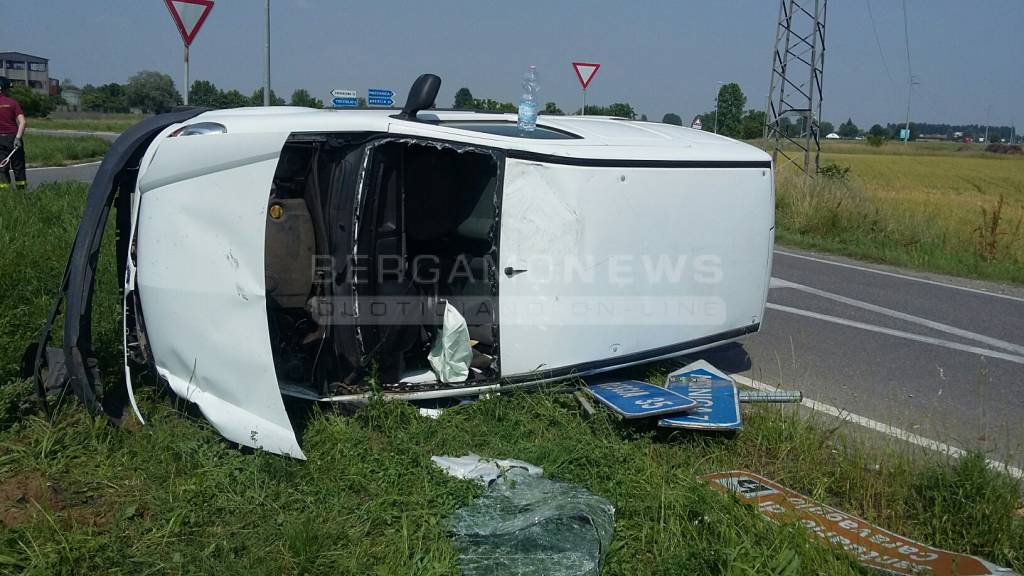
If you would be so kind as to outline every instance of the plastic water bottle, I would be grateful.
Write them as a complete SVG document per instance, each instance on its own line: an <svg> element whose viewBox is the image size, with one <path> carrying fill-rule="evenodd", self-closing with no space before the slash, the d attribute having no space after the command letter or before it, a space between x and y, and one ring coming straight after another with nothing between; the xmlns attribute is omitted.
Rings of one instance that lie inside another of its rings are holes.
<svg viewBox="0 0 1024 576"><path fill-rule="evenodd" d="M537 97L539 90L539 81L536 66L530 65L523 78L523 93L518 105L518 128L523 131L529 132L535 130L539 109Z"/></svg>

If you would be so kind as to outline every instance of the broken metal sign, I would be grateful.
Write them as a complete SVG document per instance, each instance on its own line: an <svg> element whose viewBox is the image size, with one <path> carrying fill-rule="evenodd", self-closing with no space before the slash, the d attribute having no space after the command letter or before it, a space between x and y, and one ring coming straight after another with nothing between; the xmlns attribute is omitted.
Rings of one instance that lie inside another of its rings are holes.
<svg viewBox="0 0 1024 576"><path fill-rule="evenodd" d="M697 403L693 400L664 388L640 381L631 380L588 385L585 389L596 399L626 419L648 417L684 411L696 407Z"/></svg>
<svg viewBox="0 0 1024 576"><path fill-rule="evenodd" d="M699 360L669 374L667 378L667 388L696 401L698 405L695 409L687 413L660 420L657 424L662 427L708 430L735 430L741 428L740 398L735 384L732 379L706 361Z"/></svg>
<svg viewBox="0 0 1024 576"><path fill-rule="evenodd" d="M830 545L837 546L854 555L861 564L891 575L911 575L925 573L937 576L1014 576L1014 571L999 567L979 558L937 549L895 534L859 518L832 508L753 473L745 471L729 471L701 476L714 489L735 495L742 501L752 505L762 514L775 522L798 521L818 539Z"/></svg>

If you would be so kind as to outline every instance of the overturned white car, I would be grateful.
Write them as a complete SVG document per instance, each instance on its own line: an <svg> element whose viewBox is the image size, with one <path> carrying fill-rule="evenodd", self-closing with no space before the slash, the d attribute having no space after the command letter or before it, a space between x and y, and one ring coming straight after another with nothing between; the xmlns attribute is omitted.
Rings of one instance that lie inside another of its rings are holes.
<svg viewBox="0 0 1024 576"><path fill-rule="evenodd" d="M60 292L66 302L62 370L53 370L60 350L46 349L59 300L34 352L34 373L41 392L56 372L93 411L121 419L111 399L123 391L131 398L129 360L151 367L178 395L194 403L225 437L240 444L303 458L281 395L320 401L359 402L375 388L385 396L413 399L472 394L664 359L734 339L759 329L767 293L773 237L773 175L770 157L752 146L688 128L610 118L542 116L534 132L519 131L514 115L431 110L440 79L425 74L414 85L404 110L318 110L284 107L211 111L189 110L150 118L124 133L109 151L94 181ZM120 269L123 279L127 387L100 382L90 338L90 303L100 242L110 209L115 208Z"/></svg>

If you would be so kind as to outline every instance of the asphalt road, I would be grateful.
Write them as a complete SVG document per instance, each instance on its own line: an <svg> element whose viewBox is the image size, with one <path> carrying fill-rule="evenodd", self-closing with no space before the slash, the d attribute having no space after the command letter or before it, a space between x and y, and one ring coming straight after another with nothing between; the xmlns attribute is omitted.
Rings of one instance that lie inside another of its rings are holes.
<svg viewBox="0 0 1024 576"><path fill-rule="evenodd" d="M736 344L704 355L724 369L781 388L801 390L807 398L959 448L983 450L989 457L1019 467L1024 463L1024 289L1020 288L912 272L779 247L775 253L769 302L761 332Z"/></svg>
<svg viewBox="0 0 1024 576"><path fill-rule="evenodd" d="M992 458L1024 468L1024 288L925 274L779 247L775 253L768 307L760 332L741 341L700 355L723 369L776 387L802 391L805 397L954 447L983 450ZM29 174L30 186L53 180L91 181L99 163L73 167L32 169Z"/></svg>
<svg viewBox="0 0 1024 576"><path fill-rule="evenodd" d="M44 183L59 181L70 181L91 182L98 169L100 161L90 163L65 167L27 168L28 187L33 189Z"/></svg>

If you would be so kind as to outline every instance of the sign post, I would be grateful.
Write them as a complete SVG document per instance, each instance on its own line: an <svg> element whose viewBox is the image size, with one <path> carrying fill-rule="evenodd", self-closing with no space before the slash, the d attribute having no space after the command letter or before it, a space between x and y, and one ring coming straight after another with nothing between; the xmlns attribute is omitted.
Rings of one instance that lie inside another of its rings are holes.
<svg viewBox="0 0 1024 576"><path fill-rule="evenodd" d="M184 83L183 98L184 104L188 105L188 94L190 89L189 76L189 48L213 7L214 0L165 0L166 5L181 35L184 45Z"/></svg>
<svg viewBox="0 0 1024 576"><path fill-rule="evenodd" d="M597 63L577 62L573 62L572 65L579 81L582 87L583 101L583 105L581 109L581 115L585 115L586 97L588 85L596 74L601 65Z"/></svg>

